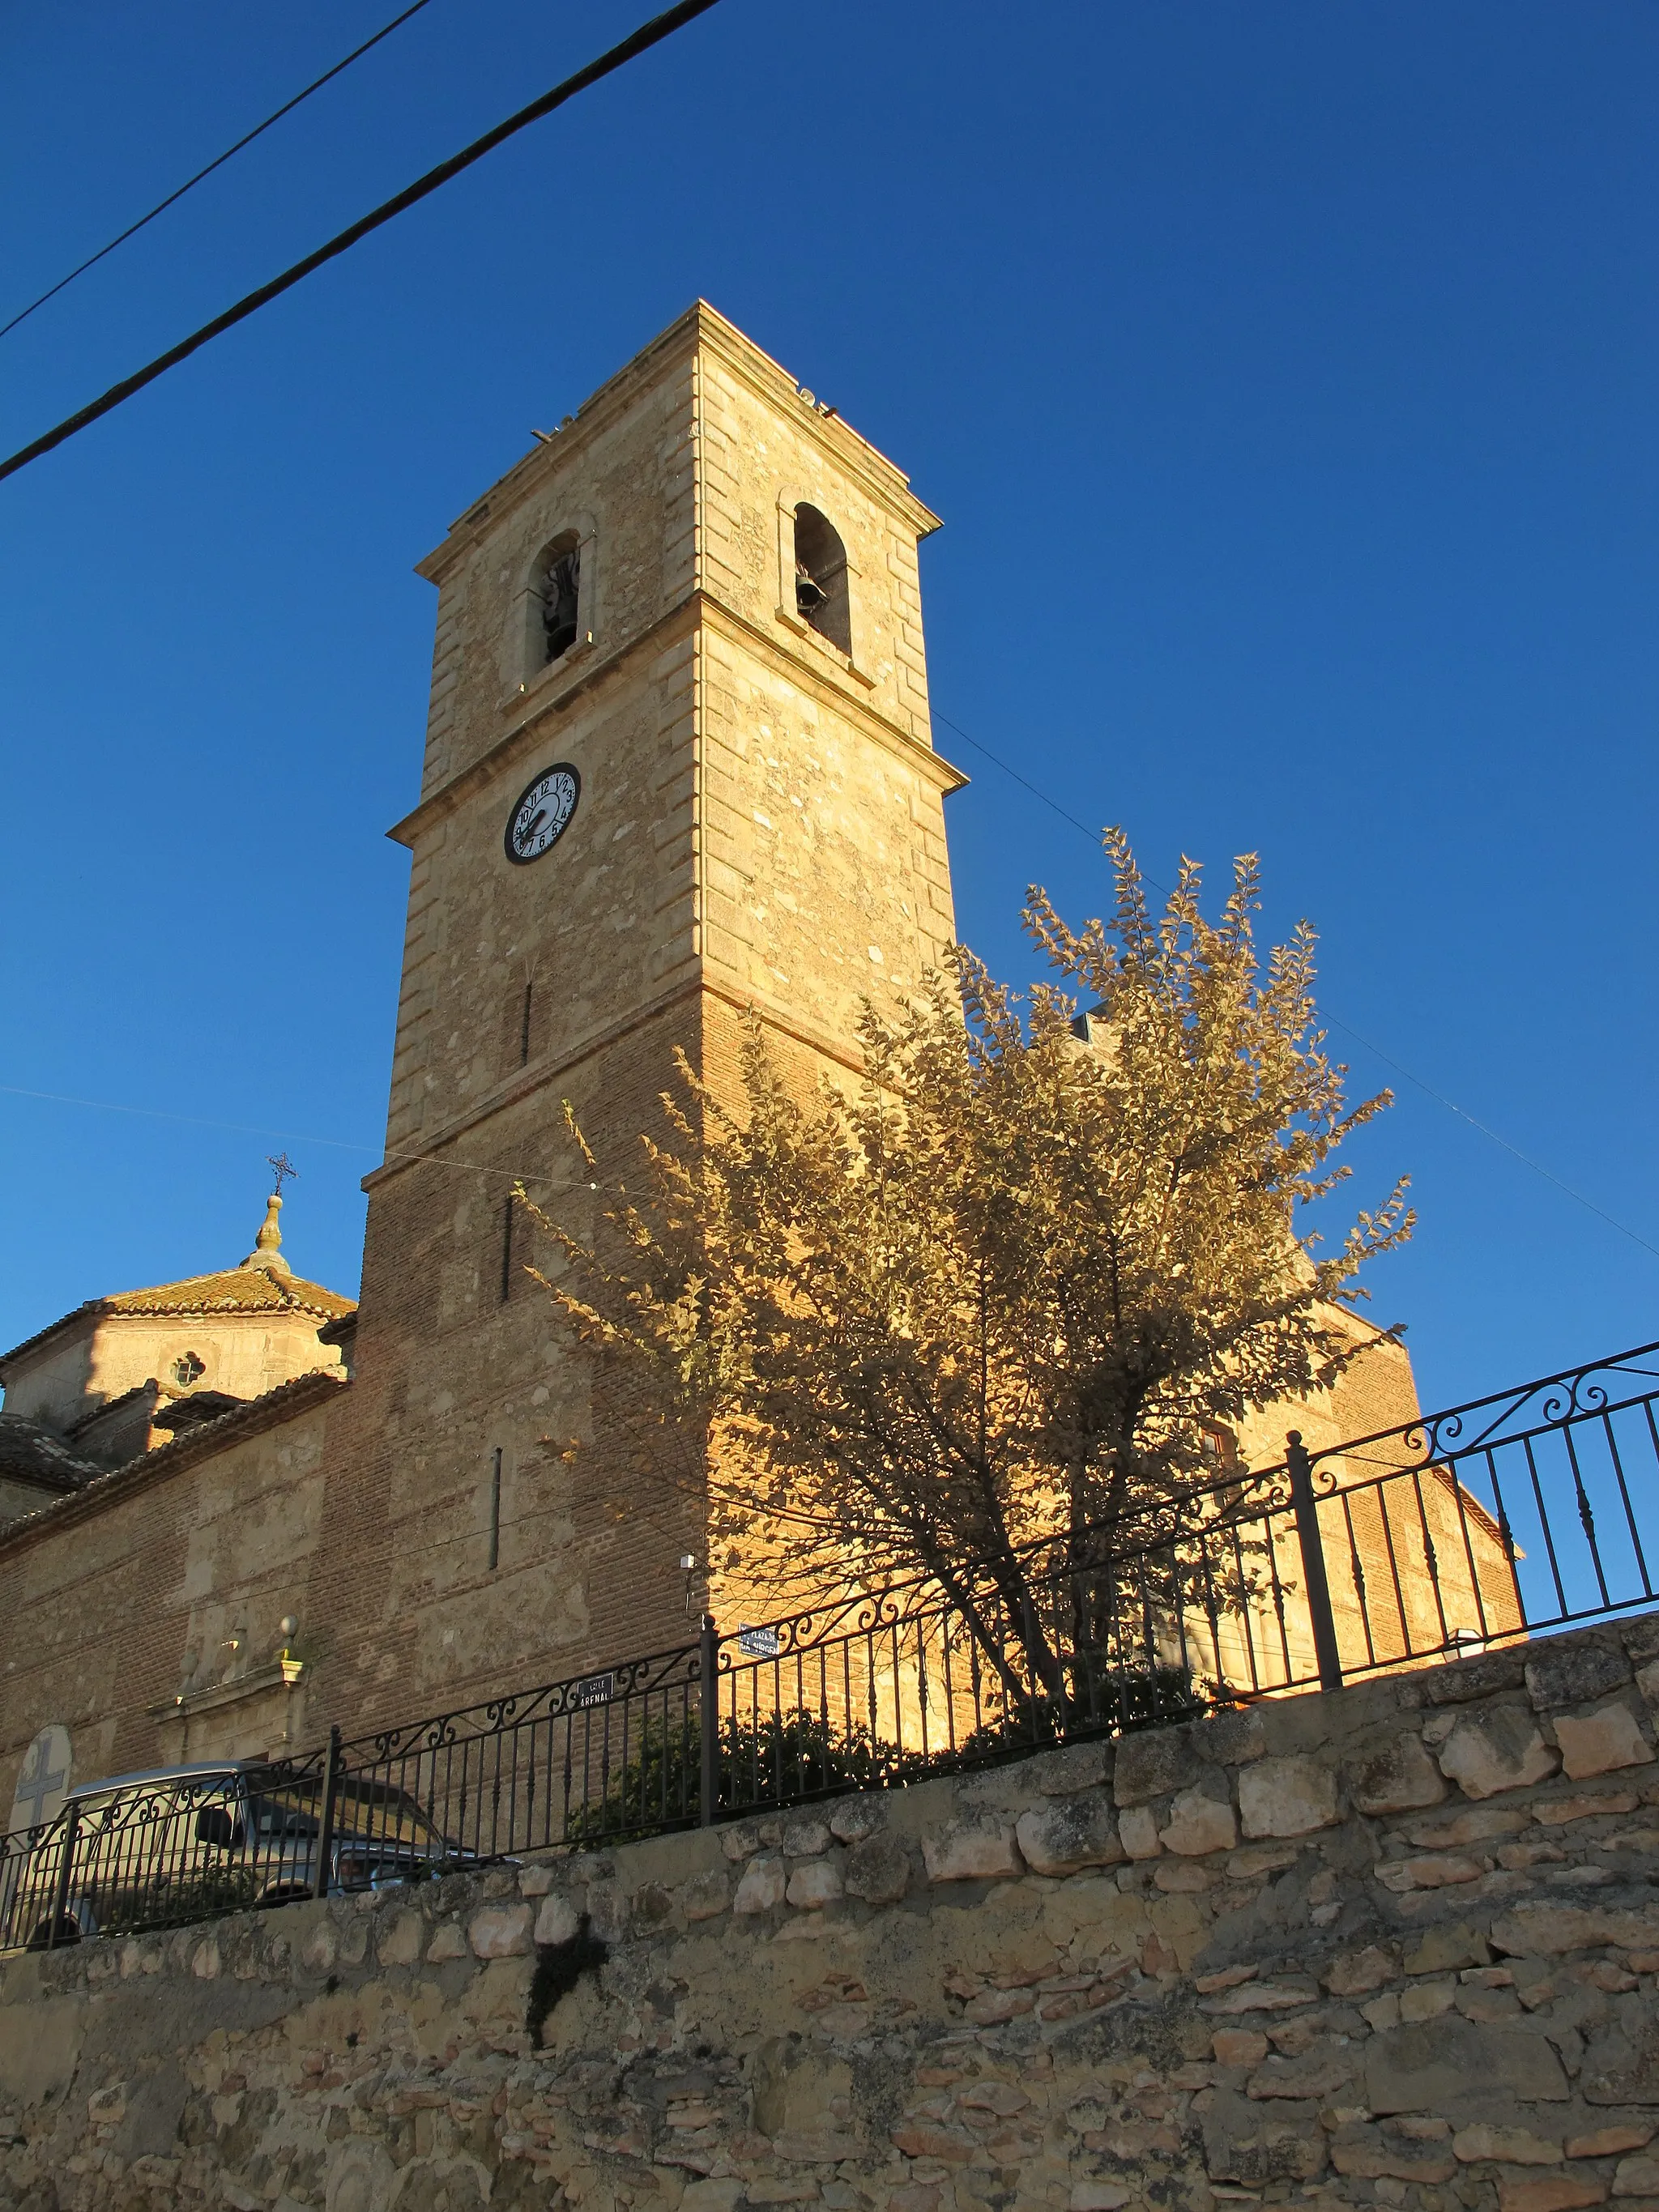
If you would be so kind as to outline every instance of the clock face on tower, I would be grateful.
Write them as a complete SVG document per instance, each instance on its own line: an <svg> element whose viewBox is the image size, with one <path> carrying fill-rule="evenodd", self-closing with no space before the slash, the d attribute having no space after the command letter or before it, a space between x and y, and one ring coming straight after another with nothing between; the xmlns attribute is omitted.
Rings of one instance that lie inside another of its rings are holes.
<svg viewBox="0 0 1659 2212"><path fill-rule="evenodd" d="M556 843L574 816L580 793L580 777L576 767L568 763L556 763L542 772L520 796L509 815L504 837L505 854L510 862L525 865L541 857Z"/></svg>

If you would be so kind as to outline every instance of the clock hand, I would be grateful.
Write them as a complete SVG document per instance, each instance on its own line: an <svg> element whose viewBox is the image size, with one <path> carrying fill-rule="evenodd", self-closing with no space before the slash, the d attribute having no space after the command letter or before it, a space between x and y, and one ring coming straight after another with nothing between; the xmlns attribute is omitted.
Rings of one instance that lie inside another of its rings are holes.
<svg viewBox="0 0 1659 2212"><path fill-rule="evenodd" d="M534 836L546 818L546 808L539 810L528 823L524 827L521 834L527 838Z"/></svg>

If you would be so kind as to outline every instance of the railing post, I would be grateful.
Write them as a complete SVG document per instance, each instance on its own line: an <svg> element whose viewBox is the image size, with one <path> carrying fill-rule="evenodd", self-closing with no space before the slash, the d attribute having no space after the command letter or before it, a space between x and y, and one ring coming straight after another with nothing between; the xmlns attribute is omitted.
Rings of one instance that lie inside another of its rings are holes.
<svg viewBox="0 0 1659 2212"><path fill-rule="evenodd" d="M706 1826L714 1824L718 1802L717 1778L719 1737L718 1681L719 1638L714 1618L710 1613L702 1614L700 1638L700 1825Z"/></svg>
<svg viewBox="0 0 1659 2212"><path fill-rule="evenodd" d="M1315 1495L1312 1488L1310 1457L1297 1431L1288 1432L1286 1462L1310 1609L1315 1653L1322 1689L1340 1689L1343 1680Z"/></svg>
<svg viewBox="0 0 1659 2212"><path fill-rule="evenodd" d="M318 1862L313 1893L319 1900L327 1895L330 1884L330 1863L333 1843L337 1782L342 1761L342 1736L340 1728L336 1724L331 1727L326 1757L318 1838Z"/></svg>
<svg viewBox="0 0 1659 2212"><path fill-rule="evenodd" d="M67 1917L69 1894L71 1884L74 1855L78 1832L78 1803L70 1798L64 1809L64 1827L62 1858L55 1886L48 1929L47 1949L57 1948L61 1923Z"/></svg>

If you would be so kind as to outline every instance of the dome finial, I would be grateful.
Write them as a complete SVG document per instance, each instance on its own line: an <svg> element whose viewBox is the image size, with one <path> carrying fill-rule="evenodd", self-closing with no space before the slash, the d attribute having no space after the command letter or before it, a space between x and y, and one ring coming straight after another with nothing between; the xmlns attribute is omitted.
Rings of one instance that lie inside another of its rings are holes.
<svg viewBox="0 0 1659 2212"><path fill-rule="evenodd" d="M281 1191L283 1181L298 1174L284 1152L267 1158L275 1173L276 1188L267 1200L265 1218L257 1236L254 1251L242 1262L242 1266L264 1267L285 1274L289 1272L287 1262L281 1256L282 1237L278 1221L283 1204Z"/></svg>
<svg viewBox="0 0 1659 2212"><path fill-rule="evenodd" d="M266 1200L265 1218L257 1235L254 1250L240 1263L245 1267L258 1267L284 1274L289 1272L287 1262L281 1255L282 1238L279 1220L283 1200L273 1193Z"/></svg>

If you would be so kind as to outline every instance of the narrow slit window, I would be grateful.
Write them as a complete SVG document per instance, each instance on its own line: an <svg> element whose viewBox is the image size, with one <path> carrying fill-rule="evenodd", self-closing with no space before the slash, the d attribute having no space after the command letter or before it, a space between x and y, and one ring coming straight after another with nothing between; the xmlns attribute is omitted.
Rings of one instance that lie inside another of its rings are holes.
<svg viewBox="0 0 1659 2212"><path fill-rule="evenodd" d="M510 1298L512 1285L514 1216L514 1199L510 1191L505 1200L502 1222L501 1265L500 1299L504 1304Z"/></svg>
<svg viewBox="0 0 1659 2212"><path fill-rule="evenodd" d="M520 1024L520 1066L527 1065L531 1055L532 1021L533 985L526 981L523 994Z"/></svg>
<svg viewBox="0 0 1659 2212"><path fill-rule="evenodd" d="M796 508L794 529L796 610L800 618L851 658L851 641L846 549L837 532L823 514L811 504L802 503Z"/></svg>

